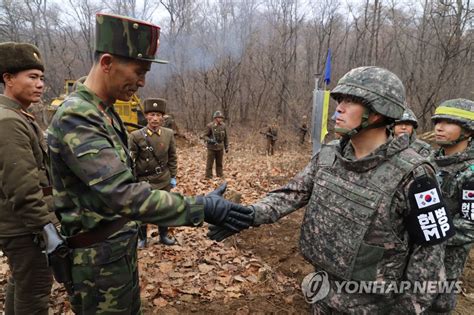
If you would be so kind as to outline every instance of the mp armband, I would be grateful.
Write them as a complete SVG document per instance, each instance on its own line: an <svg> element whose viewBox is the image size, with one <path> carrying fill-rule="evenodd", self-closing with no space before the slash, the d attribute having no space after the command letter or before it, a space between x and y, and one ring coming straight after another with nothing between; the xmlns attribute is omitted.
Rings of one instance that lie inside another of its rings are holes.
<svg viewBox="0 0 474 315"><path fill-rule="evenodd" d="M409 195L410 213L407 219L407 230L412 241L417 244L422 245L433 245L441 243L454 235L455 231L451 216L442 199L436 180L427 176L423 176L420 178L416 178L409 189Z"/></svg>
<svg viewBox="0 0 474 315"><path fill-rule="evenodd" d="M469 221L474 222L474 181L472 180L467 182L462 185L461 194L460 214L462 218Z"/></svg>

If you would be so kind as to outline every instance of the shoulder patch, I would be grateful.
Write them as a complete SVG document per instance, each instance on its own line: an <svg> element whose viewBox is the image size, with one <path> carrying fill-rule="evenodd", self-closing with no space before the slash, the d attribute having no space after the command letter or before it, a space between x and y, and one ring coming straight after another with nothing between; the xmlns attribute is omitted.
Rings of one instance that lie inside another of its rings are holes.
<svg viewBox="0 0 474 315"><path fill-rule="evenodd" d="M410 213L407 219L407 230L413 242L420 245L432 245L441 243L454 235L455 231L451 216L445 205L436 180L428 176L416 177L409 189L409 195Z"/></svg>
<svg viewBox="0 0 474 315"><path fill-rule="evenodd" d="M461 207L460 211L461 217L469 221L470 221L474 222L474 181L472 178L471 180L466 182L462 185L461 194Z"/></svg>

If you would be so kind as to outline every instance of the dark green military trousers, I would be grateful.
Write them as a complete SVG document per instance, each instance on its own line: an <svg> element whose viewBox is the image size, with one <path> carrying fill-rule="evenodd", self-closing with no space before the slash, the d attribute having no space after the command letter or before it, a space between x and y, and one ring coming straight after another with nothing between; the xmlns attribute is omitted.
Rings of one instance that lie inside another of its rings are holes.
<svg viewBox="0 0 474 315"><path fill-rule="evenodd" d="M142 314L141 309L137 254L137 235L138 227L137 226L127 231L121 231L119 235L111 238L87 248L74 249L72 255L73 262L72 273L74 292L70 298L72 310L77 314L95 314L104 315L108 314L121 315L129 315Z"/></svg>
<svg viewBox="0 0 474 315"><path fill-rule="evenodd" d="M207 152L207 157L206 174L206 178L212 178L212 170L214 162L215 160L216 168L216 175L219 177L223 177L223 158L224 150L216 150L208 149Z"/></svg>
<svg viewBox="0 0 474 315"><path fill-rule="evenodd" d="M267 142L266 151L267 155L274 155L274 149L276 141L271 139L272 138L267 138Z"/></svg>
<svg viewBox="0 0 474 315"><path fill-rule="evenodd" d="M34 235L19 236L4 238L0 238L0 248L7 257L11 275L8 281L6 292L5 311L5 315L15 315L48 314L49 305L49 301L53 279L51 271L47 265L46 256L42 252L40 248L34 240Z"/></svg>

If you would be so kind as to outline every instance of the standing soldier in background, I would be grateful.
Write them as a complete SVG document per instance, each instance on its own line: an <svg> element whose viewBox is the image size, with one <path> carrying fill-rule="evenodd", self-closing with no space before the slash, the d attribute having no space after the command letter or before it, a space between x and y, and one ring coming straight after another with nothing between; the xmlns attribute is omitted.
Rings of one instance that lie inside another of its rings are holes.
<svg viewBox="0 0 474 315"><path fill-rule="evenodd" d="M147 126L139 130L133 131L130 135L130 152L135 168L135 175L138 181L145 181L149 183L152 189L169 191L176 186L177 159L176 148L173 130L162 127L163 117L166 111L166 100L158 98L159 99L146 99L144 102L144 111L147 122ZM159 227L160 242L166 245L174 245L176 241L168 236L168 227ZM139 248L145 247L147 243L147 224L142 224L140 228L139 237Z"/></svg>
<svg viewBox="0 0 474 315"><path fill-rule="evenodd" d="M152 62L164 62L154 58L158 48L160 28L150 23L127 17L97 13L96 18L96 37L94 63L84 83L78 83L76 90L65 99L55 114L48 130L48 143L50 152L52 180L54 189L54 209L61 221L61 232L67 239L69 259L65 260L63 276L63 281L68 291L72 310L78 314L141 314L137 253L138 221L163 226L200 226L203 221L236 229L248 227L251 219L250 210L220 198L225 186L207 196L189 197L160 190L153 190L148 182L137 182L133 174L126 129L113 105L116 100L128 101L139 88L144 86L146 74L150 69Z"/></svg>
<svg viewBox="0 0 474 315"><path fill-rule="evenodd" d="M269 155L274 155L274 149L278 136L278 130L276 124L276 122L272 122L272 123L268 125L267 129L263 134L265 135L266 139L266 154Z"/></svg>
<svg viewBox="0 0 474 315"><path fill-rule="evenodd" d="M427 143L421 140L417 139L416 132L417 127L418 129L418 123L417 119L415 115L411 109L407 108L400 119L395 120L393 127L394 136L398 137L403 134L407 134L409 136L411 145L410 146L421 155L424 157L429 157L432 151L431 146Z"/></svg>
<svg viewBox="0 0 474 315"><path fill-rule="evenodd" d="M7 284L5 302L5 315L48 314L50 294L53 278L38 238L44 226L51 222L57 221L49 208L52 204L51 196L52 192L48 177L48 161L47 150L42 131L33 117L26 111L31 104L40 101L44 87L44 65L37 47L26 43L5 42L0 44L0 82L4 84L4 94L0 96L0 246L7 258L11 274Z"/></svg>
<svg viewBox="0 0 474 315"><path fill-rule="evenodd" d="M211 179L213 175L212 170L214 162L215 160L216 168L216 175L219 177L223 177L223 157L224 151L228 154L228 137L226 127L223 121L224 117L220 110L213 113L213 122L210 122L206 127L206 132L200 137L205 140L207 144L207 155L206 172L205 174L206 178Z"/></svg>
<svg viewBox="0 0 474 315"><path fill-rule="evenodd" d="M318 300L310 300L318 294L314 289L320 289L322 284L305 286L306 297L313 305L313 314L410 314L421 313L429 307L438 292L422 292L408 288L395 293L393 286L400 287L402 281L418 282L424 285L444 280L444 247L441 243L454 234L449 212L445 210L432 165L410 147L408 136L392 137L386 127L402 116L405 102L405 89L400 79L390 71L377 67L360 67L352 70L343 76L331 92L331 96L337 103L336 131L343 137L331 145L324 145L305 168L284 186L271 192L251 206L255 214L253 226L272 223L300 208L307 207L301 229L300 246L302 254L318 271L317 275L326 280L328 292ZM382 290L375 292L338 290L338 285L343 281L364 281L381 284ZM234 233L222 228L211 228L208 235L213 239L221 240Z"/></svg>
<svg viewBox="0 0 474 315"><path fill-rule="evenodd" d="M473 140L474 130L474 102L466 99L455 99L443 102L436 110L432 120L435 126L436 143L441 147L434 155L433 159L439 169L438 177L441 182L441 189L448 208L452 214L456 235L446 243L445 262L447 281L458 281L462 273L474 241L474 144ZM447 314L454 310L456 305L456 294L452 292L438 295L430 310L429 314Z"/></svg>
<svg viewBox="0 0 474 315"><path fill-rule="evenodd" d="M299 142L301 145L304 144L305 140L305 137L308 131L307 121L307 117L305 114L302 118L302 124L299 128Z"/></svg>
<svg viewBox="0 0 474 315"><path fill-rule="evenodd" d="M163 123L162 127L170 129L174 130L173 131L175 136L179 135L179 130L175 120L172 114L165 114L163 117Z"/></svg>

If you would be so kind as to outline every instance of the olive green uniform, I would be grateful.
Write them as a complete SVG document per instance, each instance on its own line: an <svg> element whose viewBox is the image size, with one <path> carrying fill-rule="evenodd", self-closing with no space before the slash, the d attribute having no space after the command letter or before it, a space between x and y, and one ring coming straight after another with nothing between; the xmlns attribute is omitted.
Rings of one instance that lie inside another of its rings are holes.
<svg viewBox="0 0 474 315"><path fill-rule="evenodd" d="M228 149L228 137L226 127L224 123L219 124L215 122L210 122L206 127L206 131L202 137L207 143L207 153L206 176L208 178L212 178L212 168L215 160L216 166L216 175L219 177L223 177L223 159L224 149L227 153Z"/></svg>
<svg viewBox="0 0 474 315"><path fill-rule="evenodd" d="M274 154L274 150L275 144L277 140L278 135L278 131L276 127L270 126L267 129L265 134L266 138L266 152L268 155L272 155Z"/></svg>
<svg viewBox="0 0 474 315"><path fill-rule="evenodd" d="M34 120L33 116L21 110L20 104L4 95L0 95L0 176L1 180L0 189L0 248L8 258L8 263L12 274L8 282L5 309L6 314L48 314L49 297L52 284L52 275L47 265L45 257L36 241L36 237L47 223L55 221L54 214L48 211L48 204L51 205L51 196L44 197L51 194L47 170L47 160L46 147L41 129Z"/></svg>

